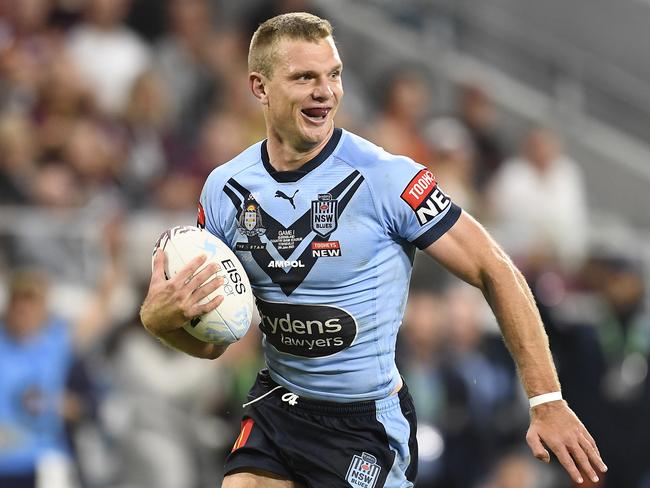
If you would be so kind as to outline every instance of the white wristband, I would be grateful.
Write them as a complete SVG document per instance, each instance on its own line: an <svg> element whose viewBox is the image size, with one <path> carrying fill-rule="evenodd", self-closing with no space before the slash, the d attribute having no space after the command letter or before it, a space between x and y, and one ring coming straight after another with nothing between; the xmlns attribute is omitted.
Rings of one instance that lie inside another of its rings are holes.
<svg viewBox="0 0 650 488"><path fill-rule="evenodd" d="M560 391L553 392L547 393L532 397L529 400L530 408L533 408L542 404L563 399L562 394Z"/></svg>

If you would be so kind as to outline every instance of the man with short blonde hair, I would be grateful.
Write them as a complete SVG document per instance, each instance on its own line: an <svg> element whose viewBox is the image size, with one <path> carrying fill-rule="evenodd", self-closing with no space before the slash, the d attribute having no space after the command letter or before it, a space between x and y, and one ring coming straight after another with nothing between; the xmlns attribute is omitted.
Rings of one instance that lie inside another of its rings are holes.
<svg viewBox="0 0 650 488"><path fill-rule="evenodd" d="M416 420L413 402L394 362L395 342L406 301L413 256L418 247L460 277L481 290L494 311L531 401L531 425L526 437L536 457L548 462L551 448L575 481L582 482L580 471L596 481L595 469L606 470L592 437L563 400L545 332L531 294L520 272L480 225L443 193L430 171L408 158L392 155L367 140L334 126L334 118L342 97L342 65L328 22L303 12L278 16L262 24L254 35L249 56L249 87L263 108L268 138L250 147L229 162L219 166L209 175L200 198L198 224L228 244L240 257L256 294L266 363L249 394L240 433L226 462L223 488L284 488L307 487L412 488L417 474ZM198 341L183 330L184 322L219 307L221 299L203 300L225 282L214 264L199 270L206 258L195 258L173 278L165 280L163 251L156 251L152 280L140 314L145 328L168 344L198 357L217 358L226 348Z"/></svg>

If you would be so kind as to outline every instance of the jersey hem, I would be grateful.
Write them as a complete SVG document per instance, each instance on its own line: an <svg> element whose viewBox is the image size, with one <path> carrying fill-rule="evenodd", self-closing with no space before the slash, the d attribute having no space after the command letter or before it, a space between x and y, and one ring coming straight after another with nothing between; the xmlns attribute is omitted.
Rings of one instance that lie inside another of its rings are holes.
<svg viewBox="0 0 650 488"><path fill-rule="evenodd" d="M271 378L274 382L300 397L301 396L307 399L319 401L339 403L343 404L348 403L371 401L379 401L389 397L397 385L398 379L400 378L399 374L395 377L391 379L390 383L386 387L382 389L380 395L372 394L359 394L355 395L351 394L346 395L342 394L320 394L311 390L307 390L289 382L273 371L267 366Z"/></svg>

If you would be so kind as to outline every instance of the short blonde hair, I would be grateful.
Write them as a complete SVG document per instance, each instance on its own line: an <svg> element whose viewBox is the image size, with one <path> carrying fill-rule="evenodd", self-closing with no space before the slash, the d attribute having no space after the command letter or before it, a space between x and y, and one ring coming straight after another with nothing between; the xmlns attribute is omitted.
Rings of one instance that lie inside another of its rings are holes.
<svg viewBox="0 0 650 488"><path fill-rule="evenodd" d="M269 78L272 76L274 66L277 61L277 54L275 48L278 42L283 39L303 40L317 42L332 35L333 29L329 21L320 18L312 14L301 12L294 12L276 16L262 23L254 33L251 40L248 57L248 64L249 72L258 72Z"/></svg>

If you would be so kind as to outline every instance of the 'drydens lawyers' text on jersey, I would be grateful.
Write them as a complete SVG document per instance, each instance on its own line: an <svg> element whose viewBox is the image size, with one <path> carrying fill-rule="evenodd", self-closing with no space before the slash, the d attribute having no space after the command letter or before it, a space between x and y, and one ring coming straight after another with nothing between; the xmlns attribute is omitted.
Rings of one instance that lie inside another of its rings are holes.
<svg viewBox="0 0 650 488"><path fill-rule="evenodd" d="M267 364L273 380L299 395L330 401L359 401L385 397L395 388L399 378L394 359L396 336L404 311L415 247L425 248L449 230L462 212L438 187L433 175L425 168L404 157L393 156L369 142L344 130L337 129L321 153L296 171L278 172L270 165L265 141L254 145L229 162L215 169L207 180L201 196L198 221L234 250L248 272L262 320L263 344Z"/></svg>

